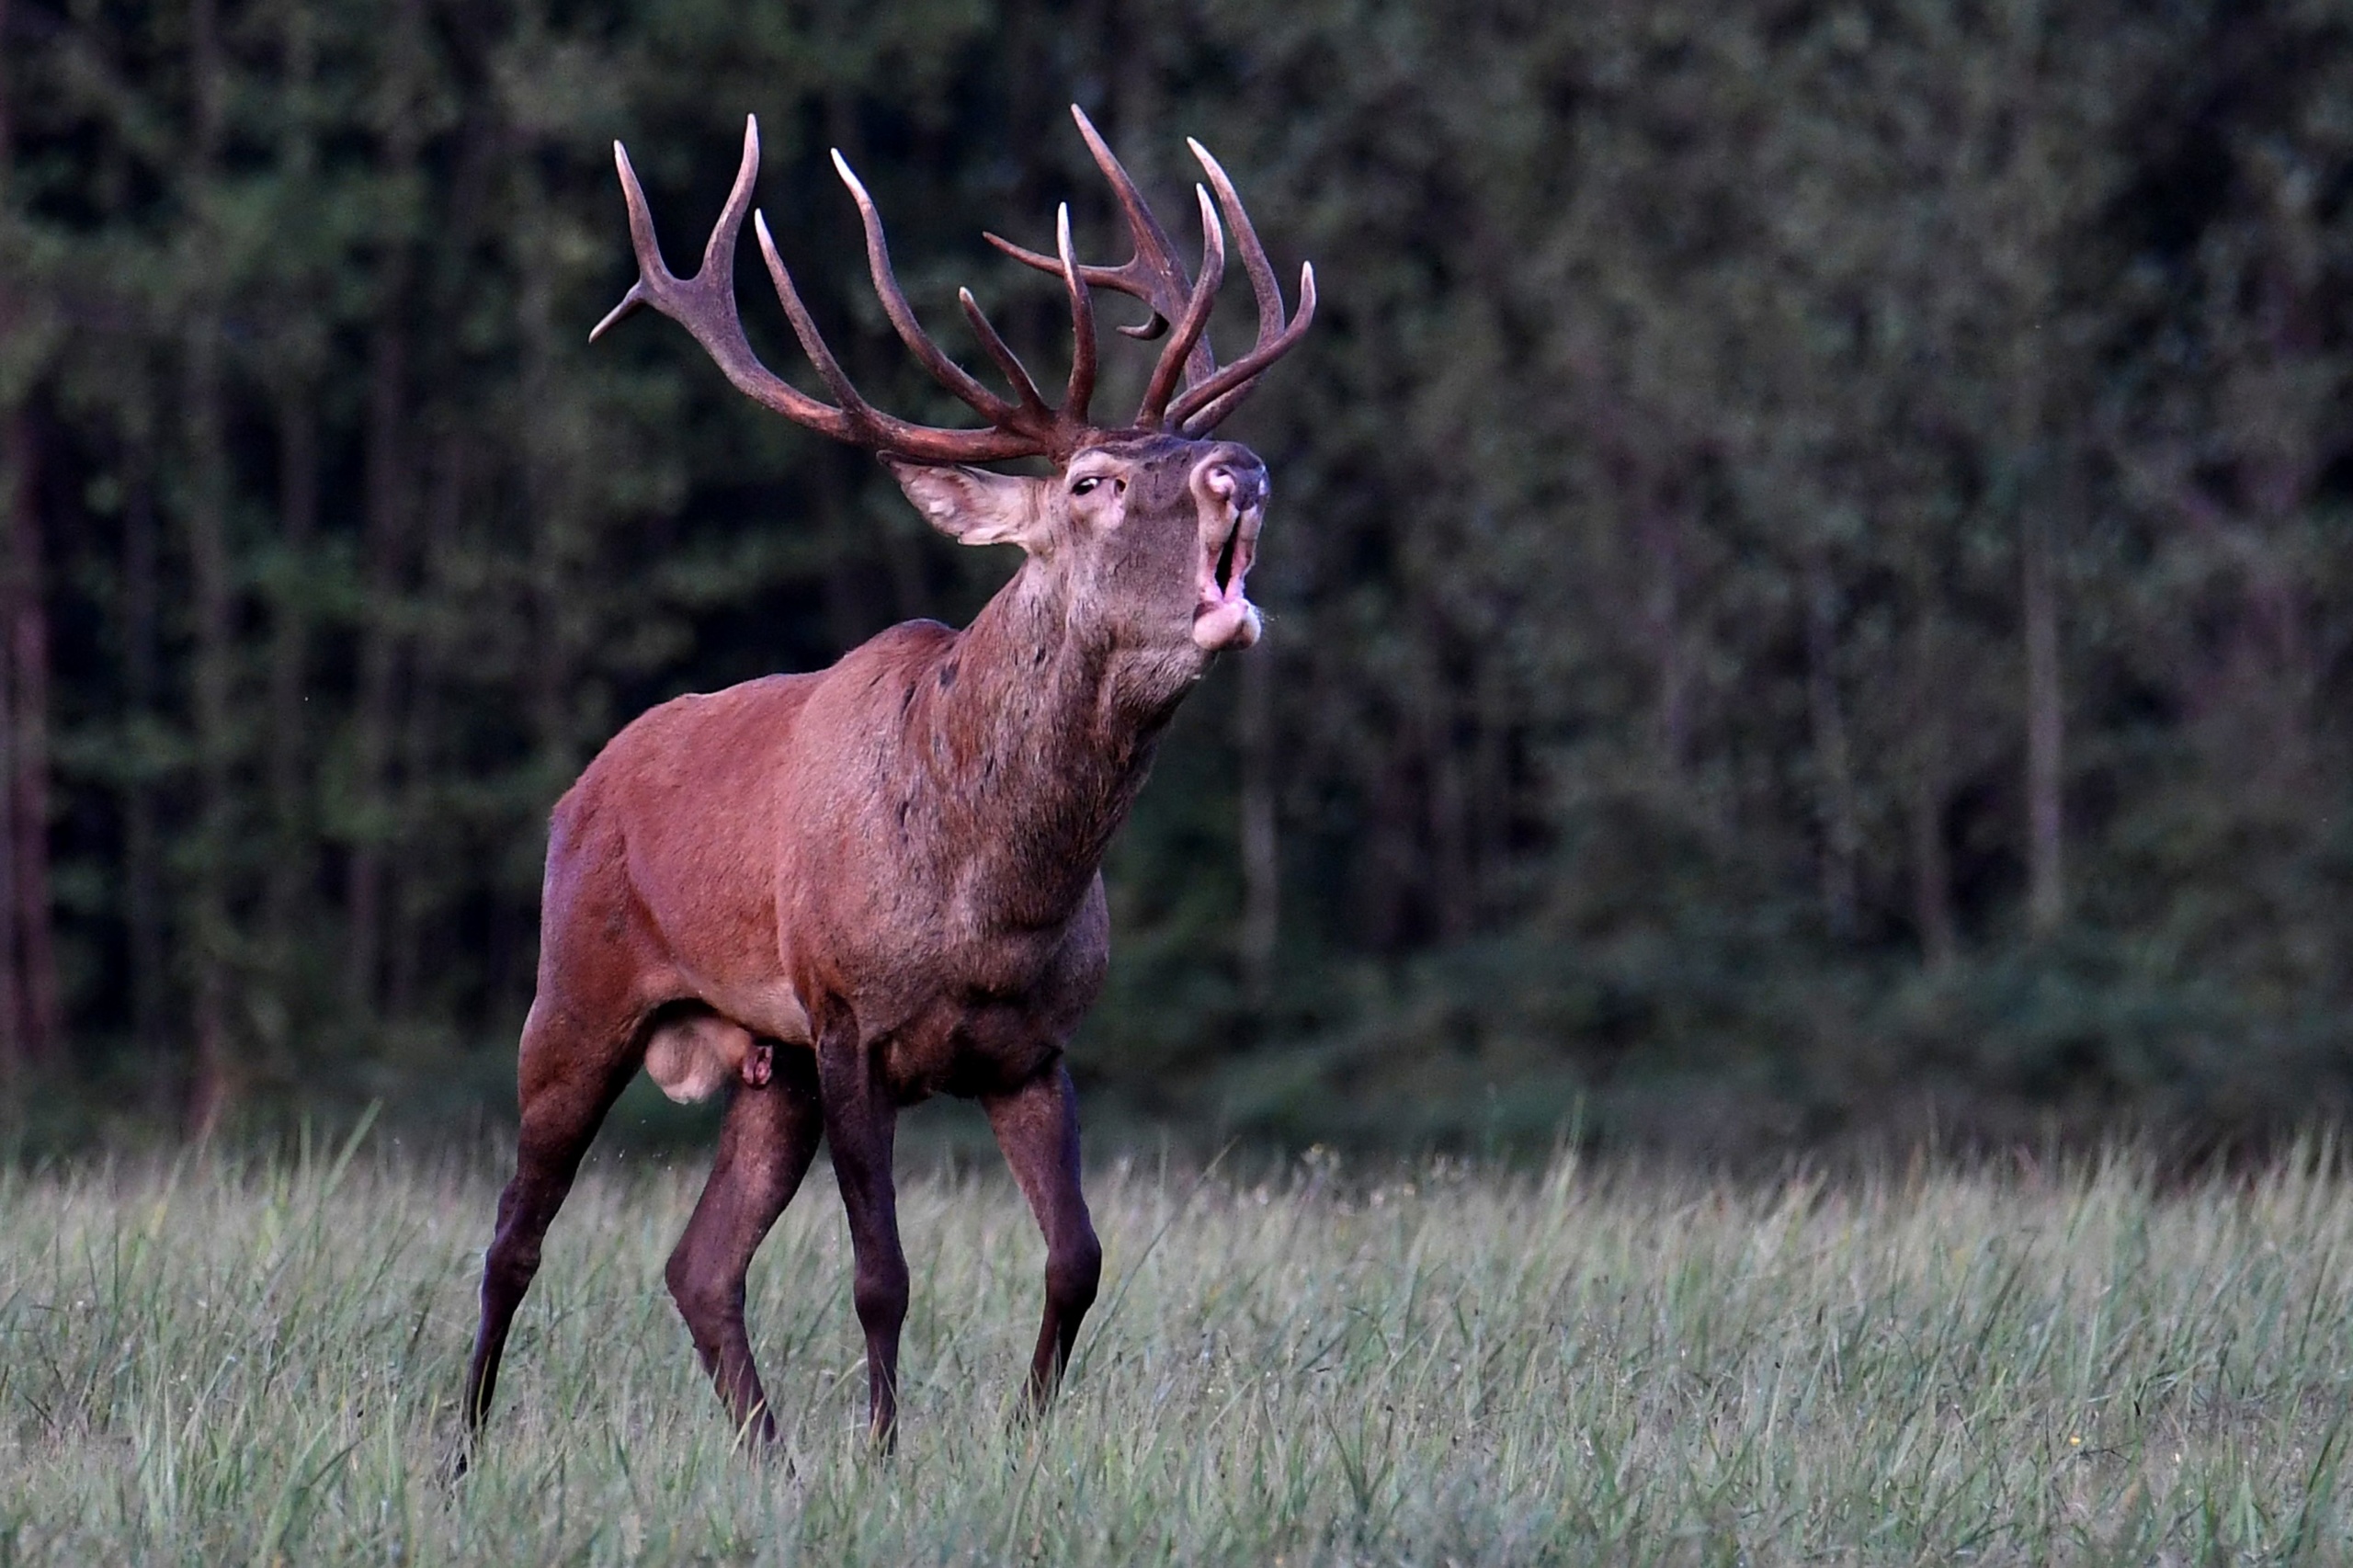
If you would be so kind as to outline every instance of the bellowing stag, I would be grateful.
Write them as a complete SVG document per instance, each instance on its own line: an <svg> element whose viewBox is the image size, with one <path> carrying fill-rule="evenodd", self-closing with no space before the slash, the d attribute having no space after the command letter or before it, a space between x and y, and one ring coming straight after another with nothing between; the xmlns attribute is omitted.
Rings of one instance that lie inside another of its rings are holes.
<svg viewBox="0 0 2353 1568"><path fill-rule="evenodd" d="M909 1278L895 1221L892 1150L897 1111L940 1092L979 1099L1047 1243L1044 1313L1025 1392L1034 1409L1052 1393L1097 1286L1101 1255L1081 1189L1079 1125L1063 1050L1106 975L1108 915L1098 866L1142 785L1171 713L1219 652L1256 642L1260 618L1245 595L1268 490L1259 457L1209 435L1308 327L1316 295L1307 267L1290 319L1273 270L1226 174L1197 142L1204 256L1195 278L1095 128L1074 108L1078 127L1126 215L1134 254L1117 267L1078 263L1064 207L1053 256L991 242L1063 283L1075 336L1065 396L1053 408L966 290L959 298L980 345L1011 387L1009 399L980 384L926 335L894 279L878 210L837 153L835 162L862 216L872 282L897 334L929 372L988 421L977 430L914 426L868 404L817 334L763 220L754 225L776 292L832 403L796 391L755 358L736 312L733 262L758 165L757 123L748 122L739 173L694 278L668 271L626 151L615 149L641 277L591 338L645 303L684 325L742 392L804 426L877 452L928 522L962 544L1017 543L1025 562L962 631L919 620L886 631L821 673L770 676L655 707L618 733L554 808L547 858L537 992L520 1039L517 1167L499 1203L463 1403L470 1442L486 1415L510 1323L540 1265L543 1238L602 1119L641 1064L677 1096L730 1089L714 1170L666 1269L667 1283L731 1418L756 1441L776 1436L745 1327L749 1260L798 1187L824 1136L854 1241L854 1304L867 1340L872 1435L889 1443ZM1131 335L1167 337L1129 425L1096 424L1093 289L1131 294L1153 312ZM1230 222L1259 313L1256 347L1220 368L1205 333L1223 267ZM1012 476L966 465L1036 457L1051 461L1051 477Z"/></svg>

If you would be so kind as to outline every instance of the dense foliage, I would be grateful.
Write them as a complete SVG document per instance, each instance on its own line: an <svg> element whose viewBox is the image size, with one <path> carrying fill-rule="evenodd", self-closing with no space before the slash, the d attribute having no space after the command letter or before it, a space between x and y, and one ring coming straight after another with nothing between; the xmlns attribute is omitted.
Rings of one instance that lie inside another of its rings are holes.
<svg viewBox="0 0 2353 1568"><path fill-rule="evenodd" d="M0 642L6 649L0 1040L53 1126L75 1106L174 1119L378 1093L416 1108L496 1102L530 981L543 813L601 739L652 700L771 669L812 667L898 618L967 615L1007 564L931 539L870 462L760 414L660 321L584 341L631 275L608 143L627 139L676 261L716 212L748 109L769 149L759 200L851 373L888 407L956 422L883 327L824 149L840 145L876 189L915 302L944 332L962 280L1040 358L1063 326L1053 289L980 244L984 227L1039 244L1066 198L1086 250L1111 246L1111 214L1063 107L1081 100L1171 212L1198 133L1236 174L1282 266L1315 259L1327 303L1312 338L1229 430L1267 455L1278 483L1258 588L1272 635L1195 697L1115 860L1115 977L1081 1048L1097 1104L1273 1132L1398 1139L1544 1136L1567 1115L1607 1135L1716 1146L1938 1123L1988 1136L2122 1115L2228 1136L2341 1105L2353 1082L2353 757L2344 720L2353 678L2353 20L2329 0L1474 3L771 0L0 0ZM772 364L796 361L751 268L745 310Z"/></svg>

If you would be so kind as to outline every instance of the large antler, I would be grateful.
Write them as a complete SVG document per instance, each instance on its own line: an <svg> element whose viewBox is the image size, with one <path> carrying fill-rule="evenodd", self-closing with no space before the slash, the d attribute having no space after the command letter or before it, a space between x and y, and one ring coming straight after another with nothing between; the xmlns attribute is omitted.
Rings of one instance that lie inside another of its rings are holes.
<svg viewBox="0 0 2353 1568"><path fill-rule="evenodd" d="M1087 419L1097 367L1090 286L1107 286L1146 300L1155 317L1130 335L1152 338L1172 322L1176 329L1147 385L1136 426L1199 436L1233 410L1266 367L1293 344L1311 319L1315 301L1312 267L1302 267L1300 309L1287 327L1272 269L1225 173L1197 142L1191 142L1241 240L1260 316L1258 343L1249 355L1220 371L1204 335L1224 261L1224 233L1207 190L1197 188L1205 235L1200 278L1188 283L1164 232L1084 114L1073 106L1081 131L1115 187L1137 238L1137 256L1119 269L1082 267L1074 258L1067 206L1057 212L1057 257L1048 257L989 236L1002 249L1063 279L1074 323L1074 359L1062 407L1047 406L1034 381L966 289L958 297L975 335L1015 392L1011 402L988 390L943 352L924 331L894 278L880 212L837 150L833 162L860 210L873 286L897 335L937 381L990 422L988 429L950 429L911 424L876 409L858 393L815 328L761 214L754 214L755 231L774 288L801 347L836 403L828 403L792 388L759 361L744 332L733 290L734 253L760 162L756 119L748 117L737 176L694 277L681 279L664 262L643 192L623 146L614 144L641 278L590 334L591 340L645 303L683 324L741 392L806 427L857 445L929 461L991 461L1041 454L1062 460L1101 430Z"/></svg>
<svg viewBox="0 0 2353 1568"><path fill-rule="evenodd" d="M790 386L760 362L745 335L733 290L734 252L760 162L756 118L747 117L743 155L733 188L707 244L699 271L684 280L670 272L662 256L645 198L625 150L617 141L615 153L641 274L623 299L590 333L592 341L643 303L683 324L741 392L810 429L860 446L930 461L988 461L1039 455L1064 456L1086 431L1086 401L1093 378L1091 312L1084 299L1074 299L1082 346L1074 359L1071 393L1062 410L1051 410L966 291L961 298L978 334L1016 388L1018 401L1011 403L983 387L937 347L918 324L894 278L879 215L870 199L837 152L834 162L861 211L873 284L899 336L937 380L990 421L989 429L949 429L912 424L875 408L858 392L820 335L778 252L763 214L755 215L756 233L771 280L801 347L837 403L829 404ZM1074 296L1084 290L1071 272Z"/></svg>
<svg viewBox="0 0 2353 1568"><path fill-rule="evenodd" d="M1127 218L1134 247L1130 261L1116 267L1083 265L1076 268L1082 282L1131 295L1154 312L1143 324L1119 329L1139 339L1155 339L1174 324L1177 329L1155 367L1135 422L1143 427L1174 429L1197 437L1231 414L1248 394L1264 370L1298 341L1313 318L1316 298L1312 265L1302 265L1298 311L1288 323L1276 275L1233 186L1222 167L1197 140L1187 139L1239 242L1258 312L1258 335L1252 351L1221 371L1205 335L1208 303L1223 274L1223 233L1206 192L1196 187L1203 212L1204 267L1199 284L1188 279L1169 239L1121 164L1077 105L1072 116ZM1033 252L992 233L983 236L1006 254L1040 270L1061 274L1069 262ZM1185 390L1170 401L1181 369Z"/></svg>

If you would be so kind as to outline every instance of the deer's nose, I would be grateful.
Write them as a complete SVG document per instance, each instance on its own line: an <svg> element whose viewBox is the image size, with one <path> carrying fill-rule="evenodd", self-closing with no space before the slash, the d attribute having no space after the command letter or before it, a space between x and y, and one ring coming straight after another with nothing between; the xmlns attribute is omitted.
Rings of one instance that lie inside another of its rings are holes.
<svg viewBox="0 0 2353 1568"><path fill-rule="evenodd" d="M1212 458L1204 463L1198 477L1204 489L1239 514L1257 509L1264 506L1267 487L1266 472L1259 463Z"/></svg>

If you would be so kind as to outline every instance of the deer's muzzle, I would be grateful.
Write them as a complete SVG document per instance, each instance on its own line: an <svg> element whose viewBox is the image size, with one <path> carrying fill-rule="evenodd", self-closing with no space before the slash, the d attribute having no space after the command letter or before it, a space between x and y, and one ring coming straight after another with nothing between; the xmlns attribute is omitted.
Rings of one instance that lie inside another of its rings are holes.
<svg viewBox="0 0 2353 1568"><path fill-rule="evenodd" d="M1245 449L1222 443L1195 468L1190 483L1199 521L1197 579L1198 597L1191 633L1196 645L1211 653L1255 644L1261 631L1260 615L1245 595L1245 581L1254 556L1268 488L1264 466Z"/></svg>

